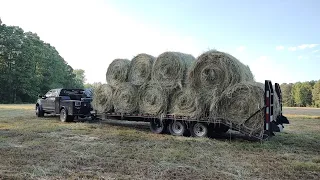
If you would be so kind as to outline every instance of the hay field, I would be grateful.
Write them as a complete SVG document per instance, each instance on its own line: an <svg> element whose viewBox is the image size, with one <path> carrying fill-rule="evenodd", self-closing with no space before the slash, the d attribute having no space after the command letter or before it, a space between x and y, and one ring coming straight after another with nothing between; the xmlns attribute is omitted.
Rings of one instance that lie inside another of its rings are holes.
<svg viewBox="0 0 320 180"><path fill-rule="evenodd" d="M96 122L60 123L57 117L36 118L33 111L33 105L0 105L0 179L314 179L320 179L320 119L290 118L291 124L286 126L285 132L279 134L270 141L264 143L247 141L239 136L232 136L231 141L228 135L212 139L206 138L174 137L170 135L161 135L151 134L146 123L120 123L113 121L112 123ZM303 114L308 117L313 114Z"/></svg>

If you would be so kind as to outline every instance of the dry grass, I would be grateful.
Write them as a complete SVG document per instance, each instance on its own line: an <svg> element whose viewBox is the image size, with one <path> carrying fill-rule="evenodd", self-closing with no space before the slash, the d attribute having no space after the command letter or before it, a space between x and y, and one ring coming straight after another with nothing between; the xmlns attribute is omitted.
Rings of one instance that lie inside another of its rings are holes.
<svg viewBox="0 0 320 180"><path fill-rule="evenodd" d="M252 142L239 138L230 139L224 137L213 139L203 138L175 137L168 135L158 135L150 133L148 127L145 123L68 123L60 123L56 117L34 118L33 107L20 109L16 106L9 107L0 105L0 179L175 179L303 179L320 179L320 121L316 119L291 119L291 124L285 128L285 132L279 134L271 140L263 143L259 142Z"/></svg>

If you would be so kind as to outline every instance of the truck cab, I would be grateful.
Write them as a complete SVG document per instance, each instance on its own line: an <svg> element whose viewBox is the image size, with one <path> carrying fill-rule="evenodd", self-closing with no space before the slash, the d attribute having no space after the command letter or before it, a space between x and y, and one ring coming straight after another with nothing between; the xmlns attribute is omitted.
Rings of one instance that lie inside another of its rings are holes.
<svg viewBox="0 0 320 180"><path fill-rule="evenodd" d="M37 100L36 107L36 114L38 117L42 117L46 114L60 115L60 120L63 122L73 121L75 117L86 117L91 116L90 112L92 109L91 104L92 98L88 95L84 89L66 89L60 88L62 89L52 89L48 91L45 95L39 95L39 99Z"/></svg>

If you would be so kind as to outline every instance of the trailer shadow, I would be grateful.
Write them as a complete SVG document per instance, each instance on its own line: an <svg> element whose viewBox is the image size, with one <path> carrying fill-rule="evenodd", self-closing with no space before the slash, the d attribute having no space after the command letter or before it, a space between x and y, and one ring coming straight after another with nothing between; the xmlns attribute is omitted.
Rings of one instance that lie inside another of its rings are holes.
<svg viewBox="0 0 320 180"><path fill-rule="evenodd" d="M77 122L99 124L104 124L113 126L120 127L132 128L136 130L151 133L149 122L126 121L124 120L118 121L120 120L101 120L97 119L93 120L83 119L79 119L75 121ZM249 137L238 132L237 131L229 130L228 132L224 133L211 133L209 134L209 138L220 140L231 140L233 141L238 140L242 140L254 142L260 141L260 140L253 137ZM170 135L169 133L165 133L165 134Z"/></svg>

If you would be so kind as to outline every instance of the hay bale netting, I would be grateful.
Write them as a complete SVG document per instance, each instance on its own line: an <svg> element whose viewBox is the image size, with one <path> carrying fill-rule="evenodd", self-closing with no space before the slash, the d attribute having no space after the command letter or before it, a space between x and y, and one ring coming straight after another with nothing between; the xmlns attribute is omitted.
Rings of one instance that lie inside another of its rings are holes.
<svg viewBox="0 0 320 180"><path fill-rule="evenodd" d="M126 82L128 78L128 74L130 66L130 61L127 59L116 59L112 61L107 70L106 77L107 83L111 85L112 86L117 86L118 84Z"/></svg>
<svg viewBox="0 0 320 180"><path fill-rule="evenodd" d="M165 52L160 55L157 58L154 63L152 73L152 79L153 81L158 83L163 87L167 89L173 89L177 87L181 87L185 85L186 83L187 77L187 73L188 69L195 60L195 58L191 55L178 52Z"/></svg>
<svg viewBox="0 0 320 180"><path fill-rule="evenodd" d="M113 94L114 90L110 85L106 84L100 84L102 85L97 85L93 90L93 96L91 104L94 110L95 110L99 113L109 112L113 110Z"/></svg>
<svg viewBox="0 0 320 180"><path fill-rule="evenodd" d="M169 97L170 93L159 84L151 81L141 86L139 90L139 111L140 113L158 115L163 115L167 113L169 102Z"/></svg>
<svg viewBox="0 0 320 180"><path fill-rule="evenodd" d="M231 122L236 125L243 125L247 131L254 134L258 134L263 131L264 121L264 111L259 112L254 116L251 119L247 120L248 118L259 110L264 107L264 90L259 83L251 82L243 82L236 84L227 88L216 101L213 101L210 108L210 116L213 118L220 118Z"/></svg>
<svg viewBox="0 0 320 180"><path fill-rule="evenodd" d="M156 58L152 56L147 54L141 53L143 54L139 54L132 59L128 76L128 81L133 84L139 86L140 86L146 82L148 82L151 78L152 67L155 59Z"/></svg>
<svg viewBox="0 0 320 180"><path fill-rule="evenodd" d="M122 83L117 86L114 92L113 101L114 107L114 111L118 113L133 113L137 111L138 109L138 90L135 86L130 83Z"/></svg>
<svg viewBox="0 0 320 180"><path fill-rule="evenodd" d="M238 60L234 57L226 53L214 50L206 52L199 56L195 62L192 65L188 74L189 80L191 87L200 93L203 93L203 96L206 96L209 103L213 97L214 98L219 95L222 91L228 87L240 82L247 81L253 81L254 79L249 67L243 64Z"/></svg>
<svg viewBox="0 0 320 180"><path fill-rule="evenodd" d="M182 89L175 92L171 99L170 106L170 114L172 114L176 116L188 116L195 119L199 119L201 117L205 116L205 113L203 105L205 105L201 102L201 98L195 91L188 87Z"/></svg>

